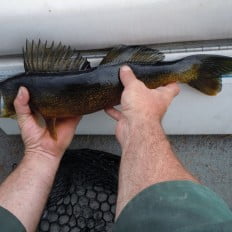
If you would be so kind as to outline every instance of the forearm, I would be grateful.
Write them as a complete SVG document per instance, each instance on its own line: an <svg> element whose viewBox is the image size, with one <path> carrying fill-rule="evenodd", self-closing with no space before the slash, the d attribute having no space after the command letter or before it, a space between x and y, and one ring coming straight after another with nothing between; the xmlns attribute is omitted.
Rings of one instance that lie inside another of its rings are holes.
<svg viewBox="0 0 232 232"><path fill-rule="evenodd" d="M121 211L127 203L130 200L138 193L149 186L163 181L180 180L186 180L197 181L181 164L174 154L161 126L159 122L155 123L148 123L147 126L143 124L140 129L138 124L131 132L127 145L123 148L119 179L119 190L116 214L118 216Z"/></svg>
<svg viewBox="0 0 232 232"><path fill-rule="evenodd" d="M36 153L38 154L26 154L22 161L12 174L8 177L0 187L0 205L7 209L17 217L22 223L25 227L27 231L35 231L36 227L38 223L53 183L55 175L59 165L59 158L55 157L45 156L47 155Z"/></svg>

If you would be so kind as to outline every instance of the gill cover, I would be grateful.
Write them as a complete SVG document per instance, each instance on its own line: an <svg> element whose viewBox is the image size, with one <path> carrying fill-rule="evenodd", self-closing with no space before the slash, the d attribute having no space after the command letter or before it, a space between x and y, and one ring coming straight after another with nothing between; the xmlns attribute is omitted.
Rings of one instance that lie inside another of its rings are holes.
<svg viewBox="0 0 232 232"><path fill-rule="evenodd" d="M53 41L49 46L47 42L43 43L39 39L38 43L33 42L35 41L29 42L27 39L26 43L26 47L23 51L24 65L25 71L27 74L36 73L48 73L71 72L75 72L88 69L90 65L86 58L83 58L80 53L76 51L71 49L70 47L64 46L61 42L56 46ZM42 115L44 118L48 129L51 135L55 139L57 139L56 126L56 118L47 118Z"/></svg>

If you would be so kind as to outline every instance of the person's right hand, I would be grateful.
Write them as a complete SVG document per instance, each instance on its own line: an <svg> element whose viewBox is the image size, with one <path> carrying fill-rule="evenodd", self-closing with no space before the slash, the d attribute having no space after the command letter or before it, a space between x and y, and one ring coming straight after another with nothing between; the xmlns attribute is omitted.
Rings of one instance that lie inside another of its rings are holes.
<svg viewBox="0 0 232 232"><path fill-rule="evenodd" d="M127 145L125 144L130 142L130 138L134 136L140 132L140 136L144 130L154 128L153 125L160 124L162 118L167 110L169 105L173 99L179 92L179 88L176 83L172 83L165 86L154 89L148 89L143 82L137 79L131 69L127 66L123 66L120 70L120 77L121 81L124 86L124 90L122 94L121 101L121 111L114 108L110 108L105 110L107 114L113 118L118 121L116 127L116 136L120 143L123 149Z"/></svg>
<svg viewBox="0 0 232 232"><path fill-rule="evenodd" d="M46 126L39 125L38 121L35 115L33 115L29 106L29 94L28 90L24 87L20 87L18 94L14 102L15 109L16 111L18 124L21 131L21 135L25 146L25 155L33 155L38 154L44 156L61 159L63 154L65 150L71 142L77 126L80 120L81 120L81 116L77 116L72 118L57 119L55 127L57 132L57 139L54 139L50 134Z"/></svg>

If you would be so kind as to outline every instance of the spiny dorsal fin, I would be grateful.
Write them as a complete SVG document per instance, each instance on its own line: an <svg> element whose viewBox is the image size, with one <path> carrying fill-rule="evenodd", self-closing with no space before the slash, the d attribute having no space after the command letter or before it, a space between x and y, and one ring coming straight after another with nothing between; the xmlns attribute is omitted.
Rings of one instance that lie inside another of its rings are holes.
<svg viewBox="0 0 232 232"><path fill-rule="evenodd" d="M88 69L90 67L89 63L86 58L84 58L77 52L73 50L69 47L65 46L60 43L56 46L53 41L50 47L47 42L43 43L39 40L40 41L37 43L33 42L35 41L29 42L27 39L26 43L26 47L25 52L23 48L24 64L25 72L30 73L53 72L77 71L84 70Z"/></svg>
<svg viewBox="0 0 232 232"><path fill-rule="evenodd" d="M164 59L164 54L157 50L143 46L129 46L121 45L123 46L116 47L109 51L109 52L106 56L102 61L100 65L109 64L116 64L129 63L150 64L154 64Z"/></svg>

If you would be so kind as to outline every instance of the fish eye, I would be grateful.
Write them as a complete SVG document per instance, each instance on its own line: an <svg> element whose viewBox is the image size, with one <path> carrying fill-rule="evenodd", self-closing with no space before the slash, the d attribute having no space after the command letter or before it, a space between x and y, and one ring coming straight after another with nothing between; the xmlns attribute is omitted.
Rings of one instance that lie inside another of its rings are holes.
<svg viewBox="0 0 232 232"><path fill-rule="evenodd" d="M2 94L0 91L0 117L2 117L4 112L4 99Z"/></svg>

